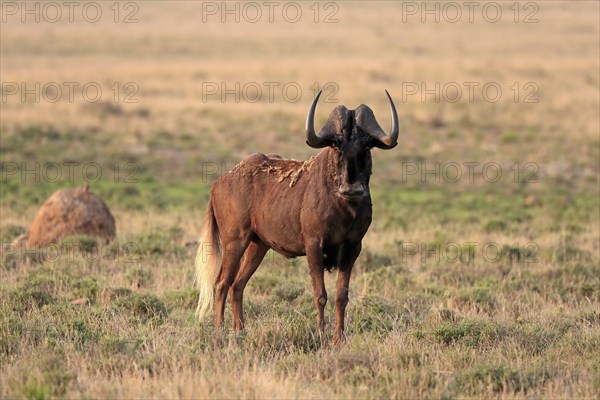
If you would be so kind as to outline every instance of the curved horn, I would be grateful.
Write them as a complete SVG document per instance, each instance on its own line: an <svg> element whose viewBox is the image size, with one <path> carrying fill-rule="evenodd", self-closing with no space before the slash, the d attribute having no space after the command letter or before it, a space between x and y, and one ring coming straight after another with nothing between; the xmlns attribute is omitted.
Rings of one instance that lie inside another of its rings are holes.
<svg viewBox="0 0 600 400"><path fill-rule="evenodd" d="M320 131L319 134L316 134L314 128L314 116L317 104L322 91L321 89L313 101L310 108L307 116L306 125L306 143L311 147L316 148L320 148L328 146L328 139L333 138L333 134L329 132L325 132Z"/></svg>
<svg viewBox="0 0 600 400"><path fill-rule="evenodd" d="M390 134L388 135L383 131L377 122L371 110L366 106L358 112L356 117L357 123L364 131L376 140L373 144L373 146L383 149L390 149L396 146L397 144L399 133L399 125L397 112L394 104L389 92L385 90L387 96L390 104L392 122Z"/></svg>

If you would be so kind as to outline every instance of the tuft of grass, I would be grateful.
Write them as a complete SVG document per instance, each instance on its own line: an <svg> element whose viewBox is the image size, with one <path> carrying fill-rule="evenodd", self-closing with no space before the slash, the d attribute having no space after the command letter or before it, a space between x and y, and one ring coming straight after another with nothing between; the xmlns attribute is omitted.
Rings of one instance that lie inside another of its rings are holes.
<svg viewBox="0 0 600 400"><path fill-rule="evenodd" d="M67 244L72 247L73 247L82 253L87 254L97 251L99 246L98 239L95 237L87 235L73 235L67 237L62 240L62 244Z"/></svg>
<svg viewBox="0 0 600 400"><path fill-rule="evenodd" d="M16 238L20 235L27 232L27 228L20 225L10 224L5 225L7 226L3 226L0 232L0 242L3 244L12 242Z"/></svg>
<svg viewBox="0 0 600 400"><path fill-rule="evenodd" d="M382 297L374 295L370 295L353 301L348 308L348 313L351 317L348 327L351 332L362 333L369 332L383 335L388 333L393 329L400 317L398 310L386 299Z"/></svg>
<svg viewBox="0 0 600 400"><path fill-rule="evenodd" d="M73 286L76 290L75 291L75 297L80 298L85 298L89 299L92 303L96 301L98 295L102 288L96 278L92 277L84 277L74 281Z"/></svg>
<svg viewBox="0 0 600 400"><path fill-rule="evenodd" d="M529 368L525 370L510 368L503 365L494 365L484 364L469 369L457 378L456 384L461 390L471 394L483 392L489 390L494 393L504 393L509 392L515 394L527 395L531 391L536 388L545 384L553 375L550 370L543 368Z"/></svg>
<svg viewBox="0 0 600 400"><path fill-rule="evenodd" d="M146 268L139 267L133 269L129 271L128 275L130 286L137 288L148 287L152 281L152 271Z"/></svg>
<svg viewBox="0 0 600 400"><path fill-rule="evenodd" d="M283 301L291 302L301 296L304 292L304 287L298 285L290 284L282 284L284 285L277 286L274 292L274 295L276 299Z"/></svg>
<svg viewBox="0 0 600 400"><path fill-rule="evenodd" d="M110 335L106 335L101 338L101 342L102 350L105 355L109 357L112 355L121 354L129 354L133 355L140 347L143 343L143 339L130 339L121 337L117 337Z"/></svg>
<svg viewBox="0 0 600 400"><path fill-rule="evenodd" d="M390 257L382 253L373 253L367 249L364 251L364 255L361 259L361 263L366 271L371 271L376 270L380 268L389 266L393 264L393 259Z"/></svg>
<svg viewBox="0 0 600 400"><path fill-rule="evenodd" d="M493 313L493 312L497 306L497 302L496 297L493 292L493 288L488 285L478 285L469 288L460 290L457 299L461 303L467 305L474 306L478 311L482 311L488 313Z"/></svg>
<svg viewBox="0 0 600 400"><path fill-rule="evenodd" d="M163 295L165 304L168 308L183 308L187 309L194 308L198 300L198 292L196 289L188 288L189 289L174 290L170 290L166 291Z"/></svg>
<svg viewBox="0 0 600 400"><path fill-rule="evenodd" d="M506 332L504 328L492 322L480 320L465 320L460 322L445 322L435 328L434 333L435 338L447 345L455 343L460 343L470 347L476 348L487 347L493 345L506 336Z"/></svg>
<svg viewBox="0 0 600 400"><path fill-rule="evenodd" d="M503 220L490 220L485 224L484 229L487 233L496 232L504 232L508 229L508 224Z"/></svg>
<svg viewBox="0 0 600 400"><path fill-rule="evenodd" d="M65 395L76 375L66 370L65 365L59 354L51 354L53 355L43 356L37 360L37 365L33 370L23 385L18 388L18 392L22 397L30 399L47 399L66 396Z"/></svg>
<svg viewBox="0 0 600 400"><path fill-rule="evenodd" d="M149 294L134 294L134 295L125 306L127 308L136 315L142 317L146 320L150 320L156 322L163 322L167 315L168 314L167 309L163 302L156 296Z"/></svg>

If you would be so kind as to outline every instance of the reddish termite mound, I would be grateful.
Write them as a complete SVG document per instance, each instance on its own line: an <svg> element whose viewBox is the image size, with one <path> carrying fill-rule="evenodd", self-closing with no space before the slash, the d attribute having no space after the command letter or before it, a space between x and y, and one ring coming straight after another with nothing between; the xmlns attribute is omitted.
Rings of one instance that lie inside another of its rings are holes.
<svg viewBox="0 0 600 400"><path fill-rule="evenodd" d="M26 246L30 248L58 242L68 236L81 234L99 237L107 242L115 238L116 231L114 218L107 206L99 196L89 191L88 185L82 188L62 189L55 192L42 206L35 217L29 229Z"/></svg>

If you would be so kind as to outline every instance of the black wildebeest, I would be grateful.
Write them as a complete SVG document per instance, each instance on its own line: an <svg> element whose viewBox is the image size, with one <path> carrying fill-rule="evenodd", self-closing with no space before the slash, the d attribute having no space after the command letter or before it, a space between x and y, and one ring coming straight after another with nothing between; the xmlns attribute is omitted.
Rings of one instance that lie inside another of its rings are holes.
<svg viewBox="0 0 600 400"><path fill-rule="evenodd" d="M372 163L370 149L374 147L388 150L396 146L399 132L398 116L392 99L386 90L391 109L392 123L390 135L386 134L377 122L371 109L363 104L352 111L343 106L336 107L319 133L314 131L314 115L320 92L315 98L308 113L306 124L306 143L313 148L326 148L308 161L288 160L258 153L250 156L216 181L212 187L196 258L196 284L200 294L197 310L198 317L202 318L211 306L215 288L215 327L222 327L226 297L229 290L231 296L235 331L242 329L244 322L242 302L244 288L270 248L287 257L307 256L318 315L318 329L321 334L324 329L324 310L327 300L324 278L324 270L338 269L337 293L335 298L336 312L335 343L343 338L345 308L348 302L348 291L350 276L353 265L361 250L361 242L371 222L372 208L369 187Z"/></svg>

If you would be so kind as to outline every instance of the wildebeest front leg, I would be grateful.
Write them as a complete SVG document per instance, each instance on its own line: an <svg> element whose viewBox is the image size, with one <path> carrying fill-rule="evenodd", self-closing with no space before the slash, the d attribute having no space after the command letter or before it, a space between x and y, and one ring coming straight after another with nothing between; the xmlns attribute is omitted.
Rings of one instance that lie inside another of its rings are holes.
<svg viewBox="0 0 600 400"><path fill-rule="evenodd" d="M346 270L338 272L337 290L335 302L336 306L336 323L334 337L334 343L338 343L344 339L344 328L345 312L346 306L349 300L348 291L352 266Z"/></svg>
<svg viewBox="0 0 600 400"><path fill-rule="evenodd" d="M339 268L338 275L336 299L335 301L336 307L336 323L334 337L334 343L338 343L344 339L345 312L349 299L349 285L351 273L354 263L361 250L361 245L360 243L356 245L346 245L343 247L338 267Z"/></svg>
<svg viewBox="0 0 600 400"><path fill-rule="evenodd" d="M324 332L324 309L327 302L327 295L324 282L323 248L320 241L314 240L306 244L306 251L312 284L314 292L314 301L318 312L317 323L317 327L321 336Z"/></svg>

